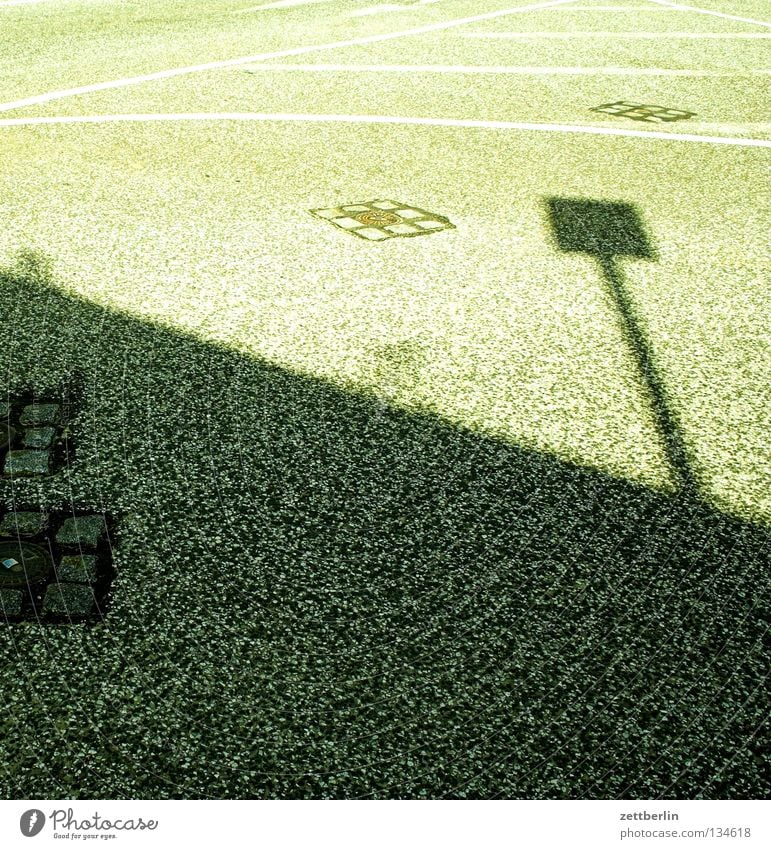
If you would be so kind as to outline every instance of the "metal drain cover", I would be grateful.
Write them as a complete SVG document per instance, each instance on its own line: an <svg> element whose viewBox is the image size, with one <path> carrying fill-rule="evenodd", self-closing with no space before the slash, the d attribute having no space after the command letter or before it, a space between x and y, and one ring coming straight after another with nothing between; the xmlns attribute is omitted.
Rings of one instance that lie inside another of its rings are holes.
<svg viewBox="0 0 771 849"><path fill-rule="evenodd" d="M73 508L67 511L19 505L19 509L4 511L0 506L0 625L29 621L57 625L77 622L94 624L103 619L110 602L110 587L116 572L112 564L113 546L110 537L113 520L111 514L82 512Z"/></svg>
<svg viewBox="0 0 771 849"><path fill-rule="evenodd" d="M448 229L454 229L454 225L445 217L407 204L401 204L392 200L376 200L335 207L309 210L312 214L333 224L337 227L369 241L380 241L399 236L416 236Z"/></svg>
<svg viewBox="0 0 771 849"><path fill-rule="evenodd" d="M0 544L0 588L24 587L45 580L52 572L53 564L47 551L42 547L33 543L2 540Z"/></svg>
<svg viewBox="0 0 771 849"><path fill-rule="evenodd" d="M598 112L618 117L654 123L660 123L684 120L694 117L696 113L654 105L648 105L625 101L619 101L614 103L604 104L593 108L589 111Z"/></svg>
<svg viewBox="0 0 771 849"><path fill-rule="evenodd" d="M355 219L365 225L369 226L382 227L391 224L399 223L401 220L398 215L384 211L372 210L355 216Z"/></svg>

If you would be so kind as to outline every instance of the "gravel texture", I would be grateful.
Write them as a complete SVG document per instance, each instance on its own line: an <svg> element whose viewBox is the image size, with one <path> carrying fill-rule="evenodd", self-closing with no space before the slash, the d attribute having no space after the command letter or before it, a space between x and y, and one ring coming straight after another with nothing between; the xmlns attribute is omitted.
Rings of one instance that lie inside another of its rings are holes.
<svg viewBox="0 0 771 849"><path fill-rule="evenodd" d="M769 527L766 239L763 150L677 141L419 126L209 121L0 127L0 313L13 329L0 348L0 372L9 387L31 384L40 392L80 370L84 403L72 428L78 455L55 477L0 479L3 503L121 516L114 541L115 578L110 609L101 625L12 623L0 645L0 795L9 798L769 798L768 723ZM221 70L95 93L10 112L7 117L158 111L357 112L628 126L590 108L625 98L695 112L661 131L767 138L760 39L476 39L449 32L293 58L286 61L628 68L629 73L556 75ZM359 0L228 16L236 2L67 3L3 8L0 61L2 99L182 65L393 30L481 11L479 0L453 0L358 18ZM453 230L370 245L308 213L380 197L447 216ZM621 255L603 257L602 239L583 243L589 252L561 251L553 210L577 200L605 210L595 228L625 208L648 248L624 254L628 234L612 234ZM675 15L552 12L476 25L468 31L666 30ZM45 598L48 611L88 603L89 588L63 583ZM693 32L749 32L748 25L684 13ZM681 486L672 461L676 441L691 478ZM636 73L647 69L710 71L722 77ZM762 0L745 0L741 13L762 18Z"/></svg>

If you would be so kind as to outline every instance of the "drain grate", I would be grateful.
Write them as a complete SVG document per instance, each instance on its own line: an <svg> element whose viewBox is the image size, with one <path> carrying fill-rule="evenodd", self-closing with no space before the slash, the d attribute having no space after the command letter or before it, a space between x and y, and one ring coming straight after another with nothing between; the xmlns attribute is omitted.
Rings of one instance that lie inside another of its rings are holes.
<svg viewBox="0 0 771 849"><path fill-rule="evenodd" d="M619 101L614 103L605 104L591 109L593 111L633 120L655 123L673 122L687 119L694 117L696 113L659 106L642 104L626 101Z"/></svg>
<svg viewBox="0 0 771 849"><path fill-rule="evenodd" d="M0 477L42 477L54 474L74 460L74 447L69 426L76 413L75 390L74 384L62 384L57 390L40 395L30 390L7 394L0 404Z"/></svg>
<svg viewBox="0 0 771 849"><path fill-rule="evenodd" d="M47 510L32 507L0 512L0 624L29 620L52 624L101 621L105 614L114 573L112 562L112 543L114 539L114 521L110 515L78 511Z"/></svg>
<svg viewBox="0 0 771 849"><path fill-rule="evenodd" d="M343 205L336 207L309 210L312 214L335 225L339 228L370 241L383 241L387 239L402 236L411 237L456 228L446 217L415 207L389 200L377 200Z"/></svg>

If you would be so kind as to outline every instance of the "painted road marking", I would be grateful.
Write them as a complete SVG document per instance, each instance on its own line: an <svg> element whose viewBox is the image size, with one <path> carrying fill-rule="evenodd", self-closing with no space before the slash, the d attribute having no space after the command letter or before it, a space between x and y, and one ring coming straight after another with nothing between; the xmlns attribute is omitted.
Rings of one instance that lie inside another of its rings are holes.
<svg viewBox="0 0 771 849"><path fill-rule="evenodd" d="M771 28L771 23L720 12L705 9L688 5L676 3L669 0L651 0L649 1L673 9L710 15L722 18L756 25Z"/></svg>
<svg viewBox="0 0 771 849"><path fill-rule="evenodd" d="M565 5L576 0L547 0L538 3L425 25L395 32L362 37L338 42L294 48L177 68L46 93L0 104L1 112L94 92L124 87L204 71L213 70L266 60L374 43L433 32L510 15L543 9L552 6Z"/></svg>
<svg viewBox="0 0 771 849"><path fill-rule="evenodd" d="M276 2L272 2L251 7L232 11L231 14L237 14L248 13L266 10L281 9L315 4L327 2L331 2L331 0L276 0Z"/></svg>
<svg viewBox="0 0 771 849"><path fill-rule="evenodd" d="M709 136L623 129L585 125L433 118L401 116L267 113L150 113L146 114L128 114L18 118L0 119L0 127L70 124L90 124L132 122L185 122L230 121L334 123L446 127L581 134L655 139L667 141L679 141L747 147L771 148L771 140L723 136Z"/></svg>
<svg viewBox="0 0 771 849"><path fill-rule="evenodd" d="M575 31L557 32L482 32L460 33L460 37L467 38L498 39L563 39L584 38L653 39L662 40L670 38L687 39L723 39L727 40L740 39L771 39L771 33L702 33L680 32L624 32L602 31Z"/></svg>
<svg viewBox="0 0 771 849"><path fill-rule="evenodd" d="M546 75L615 75L630 76L641 75L664 76L708 77L763 76L771 75L771 70L767 69L744 71L710 71L678 69L602 67L565 67L433 65L308 63L305 64L274 63L260 63L244 69L247 73L259 73L265 71L349 72L438 73L477 74Z"/></svg>
<svg viewBox="0 0 771 849"><path fill-rule="evenodd" d="M656 13L656 12L685 11L677 8L657 8L644 5L631 6L613 5L599 5L595 6L572 6L569 11L640 11Z"/></svg>
<svg viewBox="0 0 771 849"><path fill-rule="evenodd" d="M416 8L416 5L408 5L392 3L384 3L369 7L350 13L349 17L360 17L373 15L391 11L410 11ZM417 6L440 2L440 0L418 0Z"/></svg>

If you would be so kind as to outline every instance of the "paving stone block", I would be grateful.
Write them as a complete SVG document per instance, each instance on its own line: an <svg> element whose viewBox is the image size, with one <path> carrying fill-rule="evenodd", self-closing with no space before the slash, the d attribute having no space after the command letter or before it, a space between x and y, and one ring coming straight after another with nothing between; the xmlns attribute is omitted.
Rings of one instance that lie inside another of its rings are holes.
<svg viewBox="0 0 771 849"><path fill-rule="evenodd" d="M333 219L334 223L340 227L347 229L359 228L363 226L362 222L361 222L349 217L344 217Z"/></svg>
<svg viewBox="0 0 771 849"><path fill-rule="evenodd" d="M389 235L380 230L375 228L364 228L357 231L357 235L361 236L368 239L377 241L389 238Z"/></svg>
<svg viewBox="0 0 771 849"><path fill-rule="evenodd" d="M96 581L97 575L97 566L96 557L92 555L67 555L62 557L56 571L59 580L65 582L69 582L92 583Z"/></svg>
<svg viewBox="0 0 771 849"><path fill-rule="evenodd" d="M0 618L4 615L8 616L20 614L24 598L24 594L20 590L2 589L0 592Z"/></svg>
<svg viewBox="0 0 771 849"><path fill-rule="evenodd" d="M325 209L315 210L315 214L321 218L330 219L344 216L344 211L340 208L331 208Z"/></svg>
<svg viewBox="0 0 771 849"><path fill-rule="evenodd" d="M56 429L52 427L43 427L39 428L30 428L25 431L23 439L23 444L25 448L38 449L46 449L50 447L56 434Z"/></svg>
<svg viewBox="0 0 771 849"><path fill-rule="evenodd" d="M54 403L28 404L23 410L19 420L23 426L32 426L51 425L59 423L61 411L61 405Z"/></svg>
<svg viewBox="0 0 771 849"><path fill-rule="evenodd" d="M71 517L64 521L56 536L56 541L63 545L78 545L90 548L96 548L107 529L103 515L94 514L89 515Z"/></svg>
<svg viewBox="0 0 771 849"><path fill-rule="evenodd" d="M49 451L35 450L18 450L9 452L6 456L3 472L6 474L23 475L47 475L50 471L51 457Z"/></svg>
<svg viewBox="0 0 771 849"><path fill-rule="evenodd" d="M41 533L45 530L47 523L47 518L46 514L42 512L22 511L15 512L11 511L5 515L0 523L0 536L34 536Z"/></svg>
<svg viewBox="0 0 771 849"><path fill-rule="evenodd" d="M390 225L385 227L386 230L397 235L406 235L420 232L416 227L410 224L402 223Z"/></svg>
<svg viewBox="0 0 771 849"><path fill-rule="evenodd" d="M88 586L77 584L52 583L47 589L43 601L43 613L66 614L73 616L88 615L92 610L95 601L92 589Z"/></svg>

